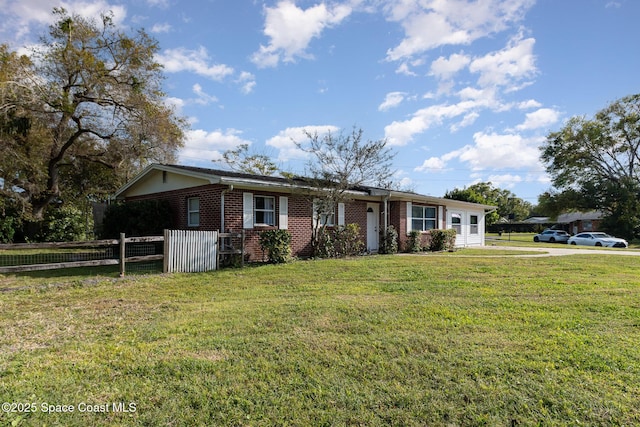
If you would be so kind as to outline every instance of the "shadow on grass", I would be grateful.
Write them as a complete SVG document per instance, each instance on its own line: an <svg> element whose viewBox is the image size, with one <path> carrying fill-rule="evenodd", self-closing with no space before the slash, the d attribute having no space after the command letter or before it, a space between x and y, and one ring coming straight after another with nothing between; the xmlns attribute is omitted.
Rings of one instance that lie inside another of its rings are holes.
<svg viewBox="0 0 640 427"><path fill-rule="evenodd" d="M118 265L110 265L108 266L86 267L80 267L23 272L18 272L4 275L7 276L21 277L35 279L77 278L95 277L96 276L113 278L114 277L119 277L120 270ZM162 262L146 262L148 263L127 264L126 275L155 274L159 274L163 272Z"/></svg>

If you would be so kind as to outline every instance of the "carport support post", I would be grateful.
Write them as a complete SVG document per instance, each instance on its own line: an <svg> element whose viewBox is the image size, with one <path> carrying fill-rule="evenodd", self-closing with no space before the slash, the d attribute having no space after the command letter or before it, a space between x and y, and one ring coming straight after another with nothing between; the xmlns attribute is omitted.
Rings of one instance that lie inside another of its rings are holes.
<svg viewBox="0 0 640 427"><path fill-rule="evenodd" d="M124 277L125 275L125 259L126 255L125 240L125 233L120 233L120 252L119 257L120 273L119 277Z"/></svg>

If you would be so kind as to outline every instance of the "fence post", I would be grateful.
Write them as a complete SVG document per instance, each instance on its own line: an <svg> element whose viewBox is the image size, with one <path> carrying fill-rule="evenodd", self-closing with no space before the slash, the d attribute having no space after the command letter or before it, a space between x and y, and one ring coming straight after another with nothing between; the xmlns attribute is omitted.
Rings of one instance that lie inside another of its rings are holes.
<svg viewBox="0 0 640 427"><path fill-rule="evenodd" d="M217 247L216 253L215 268L216 270L219 269L221 256L221 250L223 250L223 246L220 241L224 238L219 235L223 232L219 231L216 243Z"/></svg>
<svg viewBox="0 0 640 427"><path fill-rule="evenodd" d="M126 256L125 239L125 233L120 233L120 253L119 257L120 271L120 277L124 277L125 275L125 260Z"/></svg>
<svg viewBox="0 0 640 427"><path fill-rule="evenodd" d="M243 228L241 232L241 268L244 268L244 264L245 252L244 254L245 246L245 229Z"/></svg>
<svg viewBox="0 0 640 427"><path fill-rule="evenodd" d="M164 229L163 234L164 234L163 251L164 258L163 259L163 273L167 273L168 272L169 262L169 242L170 238L169 235L169 231L168 229Z"/></svg>

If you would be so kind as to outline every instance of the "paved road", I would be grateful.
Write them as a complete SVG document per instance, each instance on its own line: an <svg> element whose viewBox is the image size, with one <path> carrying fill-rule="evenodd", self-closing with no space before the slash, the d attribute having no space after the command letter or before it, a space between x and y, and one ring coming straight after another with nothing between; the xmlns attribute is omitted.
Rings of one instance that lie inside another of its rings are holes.
<svg viewBox="0 0 640 427"><path fill-rule="evenodd" d="M586 255L601 254L627 256L640 256L640 251L625 249L598 249L576 248L569 246L548 247L498 246L491 246L491 242L488 240L484 249L524 251L533 251L540 252L540 254L518 255L518 256L524 257L564 256L567 255L584 254Z"/></svg>

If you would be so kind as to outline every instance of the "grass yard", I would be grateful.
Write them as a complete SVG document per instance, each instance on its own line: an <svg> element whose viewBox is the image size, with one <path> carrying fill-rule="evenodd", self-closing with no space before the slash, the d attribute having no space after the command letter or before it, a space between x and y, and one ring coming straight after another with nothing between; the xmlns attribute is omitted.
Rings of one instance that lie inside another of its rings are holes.
<svg viewBox="0 0 640 427"><path fill-rule="evenodd" d="M0 413L0 425L48 426L191 426L200 425L243 426L437 426L640 425L640 258L592 255L540 258L463 258L455 254L380 256L340 260L308 261L199 274L158 275L129 277L44 275L0 276L0 395L2 402L14 402Z"/></svg>

